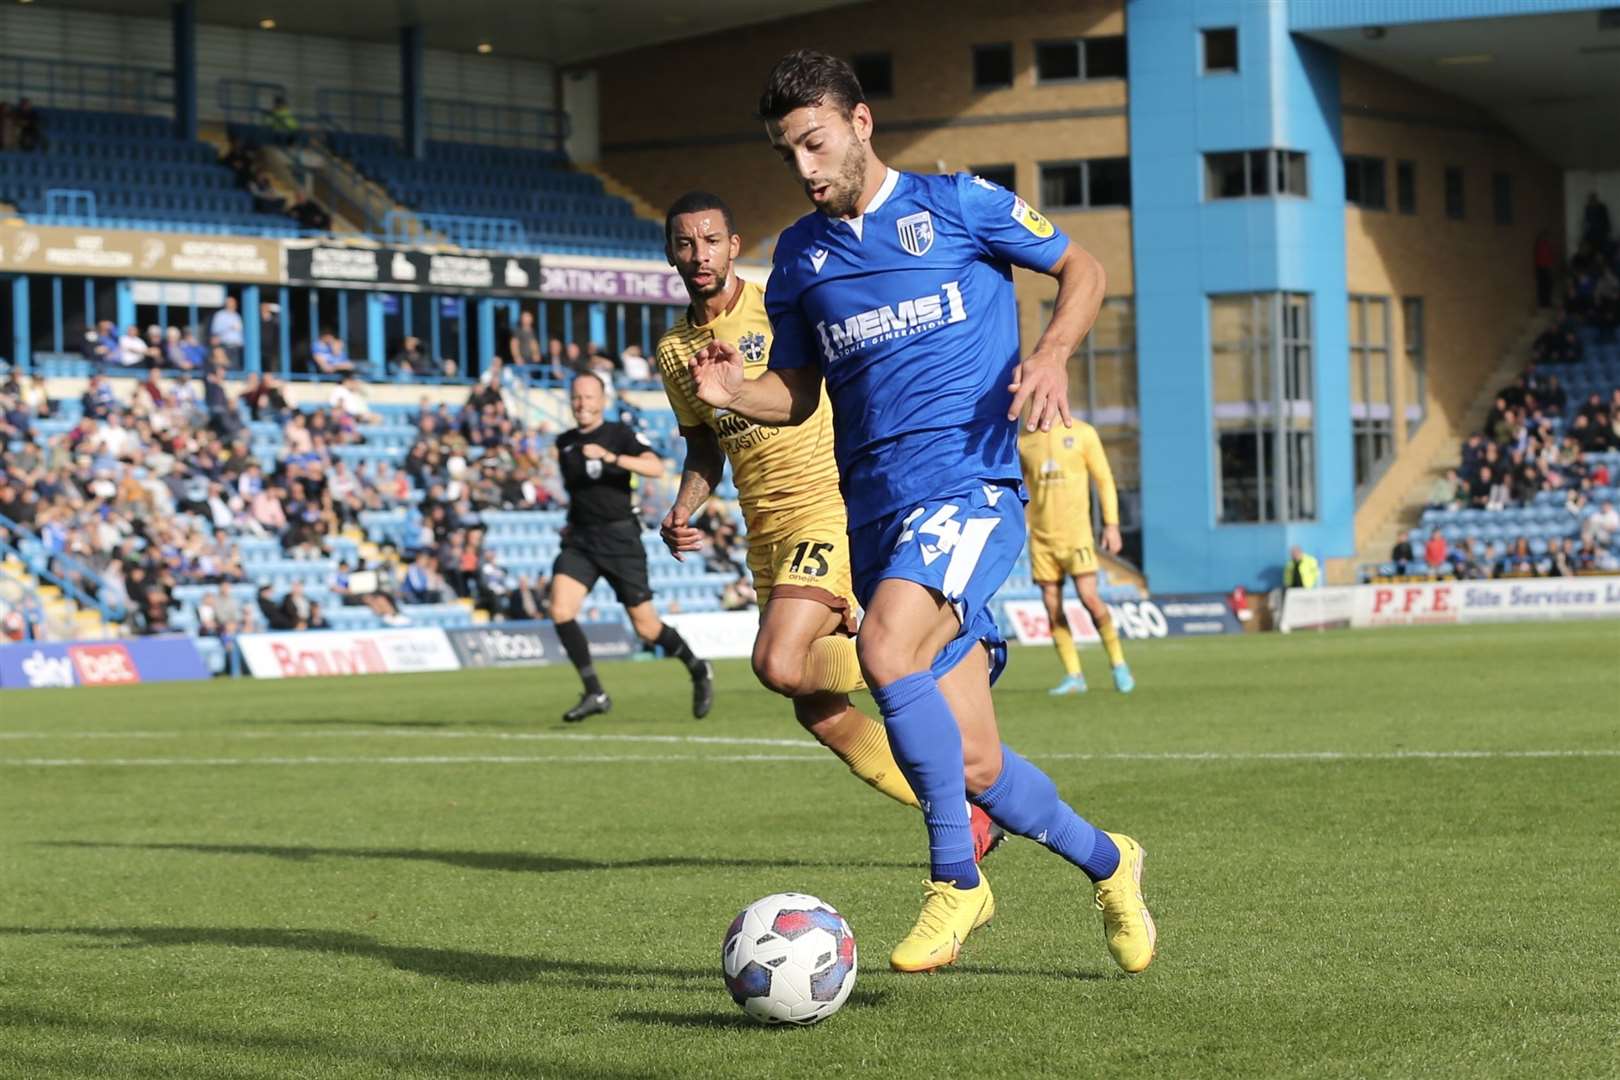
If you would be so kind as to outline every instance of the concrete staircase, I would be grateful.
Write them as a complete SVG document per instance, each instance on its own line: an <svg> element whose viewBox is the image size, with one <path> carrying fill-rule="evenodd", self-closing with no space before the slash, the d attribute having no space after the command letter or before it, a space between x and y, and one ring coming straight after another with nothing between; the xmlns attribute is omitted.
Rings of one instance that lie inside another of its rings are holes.
<svg viewBox="0 0 1620 1080"><path fill-rule="evenodd" d="M332 216L332 233L358 233L362 231L356 224L336 211L335 207L307 190L299 178L301 168L288 156L288 152L279 147L265 146L260 148L260 160L276 194L290 206L297 198L308 194ZM221 157L230 149L226 126L221 124L206 124L199 127L199 138L213 146Z"/></svg>
<svg viewBox="0 0 1620 1080"><path fill-rule="evenodd" d="M1550 316L1540 313L1531 317L1520 334L1481 383L1474 397L1455 425L1435 438L1421 442L1415 440L1407 452L1419 455L1419 468L1403 470L1402 486L1395 499L1386 501L1376 520L1365 521L1358 512L1356 565L1386 562L1400 532L1416 527L1433 483L1459 462L1462 443L1482 427L1499 389L1515 380L1527 366L1532 344L1550 322Z"/></svg>
<svg viewBox="0 0 1620 1080"><path fill-rule="evenodd" d="M120 628L104 621L99 611L82 607L51 584L40 582L18 558L8 555L0 564L0 611L7 609L28 610L36 604L43 616L43 624L36 628L36 633L46 640L96 640L119 636Z"/></svg>

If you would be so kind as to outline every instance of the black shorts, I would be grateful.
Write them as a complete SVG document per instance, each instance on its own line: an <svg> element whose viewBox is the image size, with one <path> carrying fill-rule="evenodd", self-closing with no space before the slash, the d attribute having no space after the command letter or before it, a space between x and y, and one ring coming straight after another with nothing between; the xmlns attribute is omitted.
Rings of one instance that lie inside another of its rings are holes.
<svg viewBox="0 0 1620 1080"><path fill-rule="evenodd" d="M631 521L621 525L582 528L570 527L563 540L553 571L553 576L564 575L577 580L589 590L599 578L606 578L618 600L627 609L652 599L648 576L648 564L639 526Z"/></svg>

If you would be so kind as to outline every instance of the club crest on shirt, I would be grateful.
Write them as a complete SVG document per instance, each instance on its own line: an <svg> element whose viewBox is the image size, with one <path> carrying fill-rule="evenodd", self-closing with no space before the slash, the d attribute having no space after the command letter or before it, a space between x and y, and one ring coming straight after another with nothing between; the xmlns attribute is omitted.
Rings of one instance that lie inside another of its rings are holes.
<svg viewBox="0 0 1620 1080"><path fill-rule="evenodd" d="M901 247L911 255L920 257L930 250L934 241L935 233L930 212L924 211L899 218L897 222L898 237Z"/></svg>
<svg viewBox="0 0 1620 1080"><path fill-rule="evenodd" d="M1063 445L1065 449L1072 449L1074 446L1074 437L1068 436L1063 439Z"/></svg>
<svg viewBox="0 0 1620 1080"><path fill-rule="evenodd" d="M758 362L763 359L766 349L766 342L763 334L756 332L749 332L741 336L737 343L738 349L749 362Z"/></svg>

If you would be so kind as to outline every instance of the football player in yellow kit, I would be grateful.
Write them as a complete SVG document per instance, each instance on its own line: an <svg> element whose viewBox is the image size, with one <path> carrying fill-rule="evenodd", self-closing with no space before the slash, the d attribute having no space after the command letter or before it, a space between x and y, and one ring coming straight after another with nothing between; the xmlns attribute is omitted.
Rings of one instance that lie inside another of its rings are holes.
<svg viewBox="0 0 1620 1080"><path fill-rule="evenodd" d="M1128 694L1134 687L1134 679L1127 664L1111 614L1098 593L1098 542L1092 530L1090 491L1094 479L1098 489L1103 521L1101 546L1108 554L1117 554L1121 547L1117 493L1111 469L1095 428L1077 419L1069 429L1054 424L1050 431L1027 431L1020 433L1020 462L1030 498L1026 510L1032 578L1040 586L1054 641L1067 675L1050 693L1057 695L1086 692L1087 687L1072 632L1063 610L1063 579L1071 576L1080 599L1095 624L1109 658L1117 690Z"/></svg>
<svg viewBox="0 0 1620 1080"><path fill-rule="evenodd" d="M759 425L697 399L689 367L692 357L717 339L733 345L744 357L745 377L755 378L767 371L772 337L762 286L737 277L733 263L741 247L728 206L715 195L694 191L675 201L666 215L667 256L686 286L692 304L656 345L656 362L688 451L675 503L662 522L661 537L677 559L700 550L705 536L689 522L720 481L728 459L747 528L748 560L762 616L751 662L762 684L792 700L797 720L860 778L899 803L921 806L893 757L883 725L852 706L848 694L864 687L853 639L856 624L845 509L833 447L831 411L824 389L818 410L802 425L779 427ZM981 809L971 808L975 857L986 855L1003 836Z"/></svg>

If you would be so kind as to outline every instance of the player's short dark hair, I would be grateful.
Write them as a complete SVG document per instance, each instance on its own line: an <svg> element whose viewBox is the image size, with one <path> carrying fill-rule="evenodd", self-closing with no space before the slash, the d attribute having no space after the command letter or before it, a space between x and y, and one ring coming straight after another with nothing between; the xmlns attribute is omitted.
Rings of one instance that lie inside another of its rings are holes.
<svg viewBox="0 0 1620 1080"><path fill-rule="evenodd" d="M813 50L800 49L786 55L772 68L759 102L758 115L761 120L780 120L796 109L823 104L837 107L842 115L849 116L855 105L866 102L864 92L851 65L843 59Z"/></svg>
<svg viewBox="0 0 1620 1080"><path fill-rule="evenodd" d="M606 381L598 372L591 370L583 370L574 374L570 382L570 386L575 383L583 379L591 379L597 382L600 388L605 394L607 387Z"/></svg>
<svg viewBox="0 0 1620 1080"><path fill-rule="evenodd" d="M730 208L719 196L703 191L690 191L675 200L669 207L666 213L664 228L666 243L670 242L674 219L681 215L708 210L718 210L722 215L728 235L735 235L734 217Z"/></svg>

